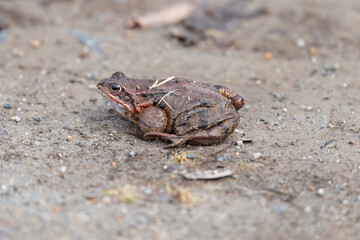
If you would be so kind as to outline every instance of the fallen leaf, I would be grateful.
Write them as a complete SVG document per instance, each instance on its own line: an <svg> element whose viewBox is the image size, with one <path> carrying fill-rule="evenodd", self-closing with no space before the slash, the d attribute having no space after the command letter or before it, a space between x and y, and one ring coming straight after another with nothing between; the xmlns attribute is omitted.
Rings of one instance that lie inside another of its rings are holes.
<svg viewBox="0 0 360 240"><path fill-rule="evenodd" d="M182 172L181 175L185 178L189 180L209 180L222 178L230 176L234 174L234 170L230 169L218 169L216 170L200 170L193 172Z"/></svg>
<svg viewBox="0 0 360 240"><path fill-rule="evenodd" d="M164 25L169 25L177 23L189 17L195 7L191 4L185 3L179 3L167 7L161 10L142 16L140 16L134 19L129 21L130 22L126 25L130 28L146 28Z"/></svg>

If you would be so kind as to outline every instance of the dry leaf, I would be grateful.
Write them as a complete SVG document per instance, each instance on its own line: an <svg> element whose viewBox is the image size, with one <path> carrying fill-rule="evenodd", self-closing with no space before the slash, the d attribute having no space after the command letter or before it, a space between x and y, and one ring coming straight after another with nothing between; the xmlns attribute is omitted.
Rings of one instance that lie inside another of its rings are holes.
<svg viewBox="0 0 360 240"><path fill-rule="evenodd" d="M179 3L170 6L157 12L138 17L130 21L127 25L131 28L145 28L163 25L169 25L177 23L185 19L190 16L195 7L191 4L185 3Z"/></svg>
<svg viewBox="0 0 360 240"><path fill-rule="evenodd" d="M189 180L209 180L222 178L233 175L234 174L234 170L230 169L219 169L215 170L201 170L193 172L190 173L186 172L181 173L183 177Z"/></svg>

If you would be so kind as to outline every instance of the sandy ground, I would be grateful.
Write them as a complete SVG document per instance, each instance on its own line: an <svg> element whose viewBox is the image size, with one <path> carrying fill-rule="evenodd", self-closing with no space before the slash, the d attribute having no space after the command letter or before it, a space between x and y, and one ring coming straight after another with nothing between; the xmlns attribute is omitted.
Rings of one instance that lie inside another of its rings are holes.
<svg viewBox="0 0 360 240"><path fill-rule="evenodd" d="M245 19L233 30L225 34L234 40L229 46L219 46L209 39L189 48L169 37L168 28L160 27L144 30L128 30L123 25L133 15L154 11L175 1L85 0L60 1L0 1L0 11L3 22L9 23L7 30L1 32L0 57L0 239L275 239L360 239L360 67L360 32L357 28L360 23L360 2L356 0L283 0L257 1L253 3L267 7L268 14ZM165 143L158 141L144 141L126 133L133 125L113 111L94 87L98 80L109 76L118 69L133 77L161 78L173 75L201 81L227 85L245 98L246 106L240 110L241 123L235 132L222 144L211 146L185 146L175 149L163 150ZM213 181L185 180L179 173L183 171L204 170L230 167L235 171L234 176ZM78 36L86 36L93 41L89 52L79 40ZM250 138L254 143L236 144L242 138ZM192 157L179 163L179 156L188 156ZM32 40L40 40L40 45L31 46ZM221 5L224 1L211 1Z"/></svg>

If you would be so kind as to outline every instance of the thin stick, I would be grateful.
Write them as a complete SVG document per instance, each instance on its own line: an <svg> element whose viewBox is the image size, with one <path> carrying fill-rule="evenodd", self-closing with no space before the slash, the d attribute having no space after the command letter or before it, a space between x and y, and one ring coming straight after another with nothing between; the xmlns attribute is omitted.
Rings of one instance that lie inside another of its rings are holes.
<svg viewBox="0 0 360 240"><path fill-rule="evenodd" d="M165 79L160 83L159 82L158 84L159 80L156 80L154 83L149 89L150 90L163 84L164 84L169 81L174 79L175 77L173 76L171 77L169 77Z"/></svg>
<svg viewBox="0 0 360 240"><path fill-rule="evenodd" d="M167 104L167 105L170 109L174 111L174 109L165 101L165 97L170 94L176 91L178 91L176 90L178 89L174 90L165 94L163 97L162 96L159 102L158 102L156 106L158 106L162 101L166 102L164 103Z"/></svg>

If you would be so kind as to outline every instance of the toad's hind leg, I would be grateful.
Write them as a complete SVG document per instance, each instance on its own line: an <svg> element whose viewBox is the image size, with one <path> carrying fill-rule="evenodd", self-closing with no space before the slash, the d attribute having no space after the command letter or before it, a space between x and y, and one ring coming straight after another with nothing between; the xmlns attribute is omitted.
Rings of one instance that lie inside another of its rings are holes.
<svg viewBox="0 0 360 240"><path fill-rule="evenodd" d="M201 129L190 132L183 135L170 134L157 132L149 132L144 136L155 136L163 138L165 140L172 142L172 143L164 147L166 148L170 148L179 146L186 143L207 145L212 144L219 143L225 140L229 134L233 132L238 123L239 119L237 118L231 118L222 122L218 125L215 125L208 129Z"/></svg>

